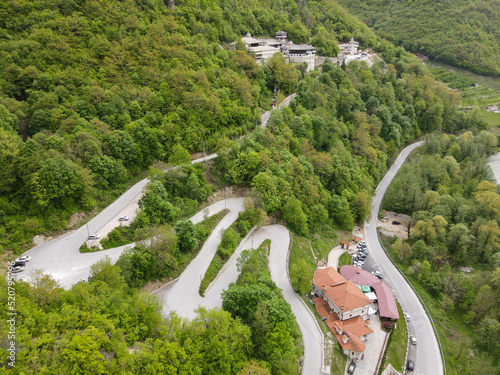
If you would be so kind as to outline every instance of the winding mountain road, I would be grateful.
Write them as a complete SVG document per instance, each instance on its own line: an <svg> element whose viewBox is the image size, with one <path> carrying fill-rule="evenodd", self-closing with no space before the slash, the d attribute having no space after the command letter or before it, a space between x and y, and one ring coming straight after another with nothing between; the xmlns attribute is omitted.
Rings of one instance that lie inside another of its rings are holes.
<svg viewBox="0 0 500 375"><path fill-rule="evenodd" d="M303 336L304 346L304 359L302 375L321 374L323 360L322 353L323 335L313 315L293 289L288 278L288 253L290 238L288 230L283 225L275 225L262 227L248 234L240 244L219 275L205 292L205 297L201 297L198 292L201 280L207 269L221 239L221 230L227 228L236 220L239 211L243 209L243 198L231 198L225 203L221 201L215 203L209 207L209 215L213 215L227 207L230 211L221 221L209 237L198 255L189 265L177 281L154 292L162 301L165 312L174 311L182 317L191 319L195 317L195 309L199 306L210 308L222 306L221 292L229 287L230 282L236 282L239 274L236 261L242 250L257 248L266 240L271 240L269 263L272 279L283 292L283 295L291 307ZM202 211L190 219L195 223L201 221L203 213Z"/></svg>
<svg viewBox="0 0 500 375"><path fill-rule="evenodd" d="M290 304L303 336L305 350L303 368L303 375L322 373L323 357L323 335L313 315L293 290L288 278L288 251L290 239L288 231L284 226L276 225L263 227L250 234L244 239L219 276L206 291L206 297L199 296L198 291L201 280L207 269L221 239L221 231L230 226L236 219L239 211L243 210L243 198L233 198L217 202L208 207L209 215L219 212L226 206L230 211L221 221L208 238L199 254L190 264L177 281L155 292L163 301L165 311L177 311L182 317L193 318L195 307L202 306L209 308L221 306L221 292L237 279L236 259L243 249L256 248L265 240L271 240L269 264L272 278ZM110 257L113 263L117 260L125 248L135 246L131 244L112 249L91 253L80 253L79 249L88 237L88 233L95 233L107 223L115 221L122 211L141 193L149 180L145 179L137 183L85 225L76 230L34 248L27 252L33 260L26 264L26 270L16 276L21 279L29 279L30 271L36 268L50 275L59 282L62 287L69 288L78 281L87 279L91 265L106 256ZM414 358L416 363L416 374L443 374L443 368L436 339L428 318L414 293L384 253L378 241L376 230L376 222L381 200L386 189L397 171L411 151L423 143L419 142L404 149L377 189L373 202L372 219L365 224L366 242L384 275L386 280L393 288L404 309L412 315L410 329L414 331L419 341ZM202 221L204 215L203 210L190 219L195 223ZM193 161L195 163L215 158L215 153ZM266 126L270 113L266 111L261 120L262 126ZM295 95L291 95L282 105L287 105Z"/></svg>
<svg viewBox="0 0 500 375"><path fill-rule="evenodd" d="M410 334L417 337L418 345L410 345L408 358L414 361L415 365L414 374L418 375L443 374L443 365L437 339L433 330L431 322L418 298L412 289L390 260L384 251L378 239L377 230L378 215L382 199L396 173L411 152L425 143L421 141L413 144L402 150L400 154L377 188L372 203L372 214L370 220L366 222L364 227L367 247L371 250L371 254L384 276L384 281L391 286L404 311L410 314L412 320L408 323Z"/></svg>
<svg viewBox="0 0 500 375"><path fill-rule="evenodd" d="M206 292L206 297L199 296L198 291L201 280L207 269L221 239L221 233L235 221L239 213L243 208L243 198L234 198L217 202L208 207L209 217L227 207L230 211L219 223L208 238L199 254L190 264L177 281L155 292L164 301L164 311L176 310L182 317L191 318L195 315L194 309L201 305L210 308L222 305L221 292L238 279L236 260L242 250L259 247L262 242L269 239L271 243L269 264L272 279L281 290L291 307L303 336L304 348L303 375L321 374L323 362L323 335L313 315L294 291L288 279L288 251L290 239L288 231L284 226L277 225L260 228L245 238L217 278ZM76 230L29 250L25 255L30 255L32 260L27 264L24 272L16 275L18 279L29 280L31 271L38 269L54 278L64 288L68 289L77 282L87 279L92 264L108 255L114 264L126 248L136 246L132 244L91 253L80 253L79 248L88 239L88 233L96 233L107 224L115 222L118 226L117 218L121 215L122 211L141 195L149 179L142 179L85 225ZM205 214L203 210L190 219L195 223L202 221ZM211 154L191 162L197 163L216 158L217 154ZM261 126L265 127L270 116L270 110L261 117ZM283 101L279 107L287 106L297 94L292 94Z"/></svg>
<svg viewBox="0 0 500 375"><path fill-rule="evenodd" d="M78 229L35 247L23 254L31 256L31 262L27 263L24 272L16 274L16 279L29 280L32 270L38 269L50 275L64 288L69 288L80 280L86 280L89 275L90 265L108 255L111 259L115 263L125 248L135 245L127 245L108 250L104 250L92 253L80 253L79 248L88 238L88 233L98 233L104 226L111 227L119 225L118 218L125 209L134 211L138 207L138 203L132 204L133 201L137 202L149 180L147 178L138 182L87 223ZM203 162L218 157L215 153L192 161L193 164ZM265 127L272 111L266 111L261 117L261 126ZM287 106L296 95L292 94L284 99L279 108Z"/></svg>

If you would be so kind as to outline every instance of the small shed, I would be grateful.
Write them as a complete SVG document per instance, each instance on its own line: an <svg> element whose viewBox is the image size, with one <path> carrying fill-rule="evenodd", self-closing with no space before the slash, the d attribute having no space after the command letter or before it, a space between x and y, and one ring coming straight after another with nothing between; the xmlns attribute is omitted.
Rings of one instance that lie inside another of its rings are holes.
<svg viewBox="0 0 500 375"><path fill-rule="evenodd" d="M343 249L348 249L352 244L346 241L341 241L342 250Z"/></svg>

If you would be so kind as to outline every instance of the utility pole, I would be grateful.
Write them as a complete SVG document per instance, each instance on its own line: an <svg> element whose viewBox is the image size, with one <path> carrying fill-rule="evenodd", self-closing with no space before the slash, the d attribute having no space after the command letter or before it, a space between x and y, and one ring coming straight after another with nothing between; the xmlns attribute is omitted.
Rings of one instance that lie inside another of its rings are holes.
<svg viewBox="0 0 500 375"><path fill-rule="evenodd" d="M88 223L86 224L88 235L89 238L90 236L90 231L89 233Z"/></svg>
<svg viewBox="0 0 500 375"><path fill-rule="evenodd" d="M203 151L204 162L205 160L206 162L206 157L204 143L206 142L202 141Z"/></svg>

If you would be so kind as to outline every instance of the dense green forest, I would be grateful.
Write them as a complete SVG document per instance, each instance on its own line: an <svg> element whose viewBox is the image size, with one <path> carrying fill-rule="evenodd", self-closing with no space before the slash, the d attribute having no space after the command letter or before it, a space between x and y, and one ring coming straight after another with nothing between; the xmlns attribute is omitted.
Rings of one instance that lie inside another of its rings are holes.
<svg viewBox="0 0 500 375"><path fill-rule="evenodd" d="M105 259L92 267L92 278L65 291L46 275L37 275L30 283L16 282L17 340L19 373L105 373L288 374L297 372L301 355L300 336L289 307L266 272L266 250L245 254L242 279L225 293L223 310L201 311L191 323L172 316L163 319L155 299L136 290L152 279L175 277L205 239L210 226L194 227L187 219L215 189L231 185L246 188L252 201L251 209L241 216L246 231L268 213L272 220L284 221L292 231L305 236L340 229L349 230L368 216L372 193L398 150L424 134L436 131L468 132L482 138L487 125L473 113L458 112L459 97L427 75L417 58L385 41L377 47L385 58L371 66L355 61L343 68L327 62L320 69L304 75L304 66L291 67L279 54L260 67L243 50L229 51L224 47L249 31L254 35L269 35L284 29L295 43L312 43L328 55L334 55L338 42L356 38L364 48L378 44L373 32L333 2L203 1L178 1L171 10L161 1L81 1L0 2L0 246L18 252L30 245L33 235L63 228L73 213L83 211L90 216L114 199L133 179L148 170L151 181L139 203L141 211L129 229L116 230L108 241L139 241L137 248L123 253L115 266ZM286 108L272 113L266 130L255 129L263 112L269 108L275 85L281 95L297 92L297 98ZM183 166L164 174L155 163L182 165L204 148L220 155L204 166ZM0 324L2 334L9 329L5 318ZM492 256L487 251L477 262L484 262ZM7 307L5 293L0 297Z"/></svg>
<svg viewBox="0 0 500 375"><path fill-rule="evenodd" d="M434 59L469 69L477 73L489 75L500 75L500 7L500 0L479 1L475 0L442 1L422 0L391 1L383 0L338 0L337 2L365 22L368 26L373 27L380 36L415 53L420 52Z"/></svg>
<svg viewBox="0 0 500 375"><path fill-rule="evenodd" d="M383 208L412 215L409 241L393 241L392 253L415 283L420 284L430 296L427 302L432 307L433 316L440 328L447 362L453 364L453 373L498 373L500 353L498 338L500 331L500 194L486 167L486 156L497 150L498 137L484 130L475 136L468 131L458 137L451 135L431 135L427 142L398 173L384 197ZM472 267L473 272L466 273L462 267ZM461 354L464 346L474 351Z"/></svg>
<svg viewBox="0 0 500 375"><path fill-rule="evenodd" d="M92 266L92 278L90 282L80 282L67 291L58 287L55 281L46 275L38 274L30 285L24 282L16 282L16 309L18 313L16 340L18 347L16 366L10 373L17 374L38 374L42 373L63 374L191 374L297 374L298 358L301 354L300 333L290 307L270 278L267 268L267 251L263 248L250 254L240 262L245 287L231 288L223 299L228 311L199 309L194 320L183 320L173 313L163 318L161 304L151 295L128 287L118 266L114 265L106 258ZM1 292L0 301L7 307L7 294ZM8 331L6 318L0 322L3 333ZM2 350L0 357L2 363L6 363L7 350ZM7 290L6 279L1 277L0 288Z"/></svg>
<svg viewBox="0 0 500 375"><path fill-rule="evenodd" d="M363 24L334 4L319 2L306 3L257 1L248 3L221 1L178 1L171 10L161 1L40 1L0 2L0 163L3 167L0 172L0 244L2 248L20 250L36 234L65 227L71 215L80 210L88 212L107 205L122 191L127 181L157 161L172 161L175 146L191 152L214 149L217 139L238 137L255 127L263 110L268 109L275 84L280 91L290 93L300 74L281 63L261 68L244 51L228 51L222 47L250 31L255 35L272 35L277 29L287 30L291 39L298 43L311 41L328 54L335 54L337 42L354 37L367 46L377 43L374 34Z"/></svg>

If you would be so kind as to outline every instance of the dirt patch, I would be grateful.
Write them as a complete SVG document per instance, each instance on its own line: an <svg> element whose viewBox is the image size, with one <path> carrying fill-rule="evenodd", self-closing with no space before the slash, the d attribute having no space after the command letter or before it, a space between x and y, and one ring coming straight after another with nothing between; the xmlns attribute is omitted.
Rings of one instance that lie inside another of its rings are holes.
<svg viewBox="0 0 500 375"><path fill-rule="evenodd" d="M378 220L377 225L380 229L380 233L384 236L390 238L396 237L406 239L408 238L408 224L410 221L411 217L405 214L401 214L389 211L385 211L385 218L381 220ZM393 224L393 222L398 222L401 224Z"/></svg>
<svg viewBox="0 0 500 375"><path fill-rule="evenodd" d="M38 246L53 239L53 237L49 236L39 235L37 235L33 237L33 244L36 246Z"/></svg>
<svg viewBox="0 0 500 375"><path fill-rule="evenodd" d="M82 221L85 217L86 216L84 212L77 212L71 216L67 223L67 227L71 228Z"/></svg>
<svg viewBox="0 0 500 375"><path fill-rule="evenodd" d="M216 202L224 199L244 197L249 196L250 192L250 189L245 187L239 188L234 186L231 186L215 191L212 195L208 197L206 201L201 204L200 211L207 207Z"/></svg>
<svg viewBox="0 0 500 375"><path fill-rule="evenodd" d="M167 285L173 281L175 281L171 279L165 278L158 280L150 281L144 285L140 290L148 293L151 293Z"/></svg>

